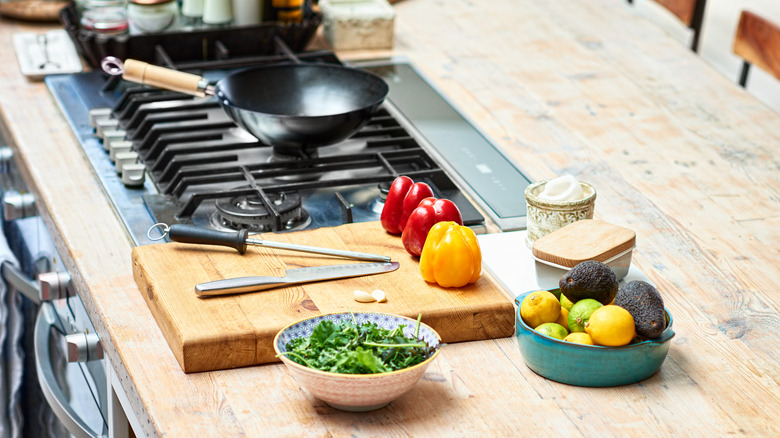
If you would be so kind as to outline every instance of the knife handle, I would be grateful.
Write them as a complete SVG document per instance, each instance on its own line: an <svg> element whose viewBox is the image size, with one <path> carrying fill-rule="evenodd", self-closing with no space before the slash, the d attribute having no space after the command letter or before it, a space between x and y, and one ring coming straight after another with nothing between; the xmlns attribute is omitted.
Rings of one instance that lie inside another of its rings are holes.
<svg viewBox="0 0 780 438"><path fill-rule="evenodd" d="M171 240L176 242L226 246L236 249L239 253L244 254L246 250L247 246L246 240L249 232L245 229L235 232L226 232L208 229L196 226L183 224L174 224L169 226L168 235Z"/></svg>

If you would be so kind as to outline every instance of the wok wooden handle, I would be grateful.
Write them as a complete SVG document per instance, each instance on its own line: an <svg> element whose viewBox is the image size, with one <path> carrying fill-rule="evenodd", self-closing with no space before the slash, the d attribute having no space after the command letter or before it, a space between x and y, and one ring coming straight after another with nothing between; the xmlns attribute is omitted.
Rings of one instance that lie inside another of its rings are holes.
<svg viewBox="0 0 780 438"><path fill-rule="evenodd" d="M201 97L206 96L206 88L208 81L204 78L200 76L153 65L146 62L130 59L124 61L122 78L126 80L151 86Z"/></svg>

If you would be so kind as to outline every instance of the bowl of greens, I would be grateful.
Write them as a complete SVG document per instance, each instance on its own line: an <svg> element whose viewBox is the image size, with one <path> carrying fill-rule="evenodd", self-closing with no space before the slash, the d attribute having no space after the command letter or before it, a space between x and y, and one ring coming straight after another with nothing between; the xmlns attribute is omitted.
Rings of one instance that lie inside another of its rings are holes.
<svg viewBox="0 0 780 438"><path fill-rule="evenodd" d="M347 312L320 315L297 322L282 329L276 336L273 344L278 356L295 379L315 397L337 409L358 412L379 409L412 389L438 354L441 345L441 338L435 330L417 320L398 315L379 313L358 313Z"/></svg>

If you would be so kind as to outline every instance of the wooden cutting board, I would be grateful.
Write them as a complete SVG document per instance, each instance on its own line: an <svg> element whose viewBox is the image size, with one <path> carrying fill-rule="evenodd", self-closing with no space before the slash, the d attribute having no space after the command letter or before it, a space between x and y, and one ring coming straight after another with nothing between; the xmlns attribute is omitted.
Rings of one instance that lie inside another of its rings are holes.
<svg viewBox="0 0 780 438"><path fill-rule="evenodd" d="M481 280L462 288L442 288L424 281L419 272L419 262L404 250L400 237L388 235L377 221L289 233L265 234L262 239L388 255L400 263L400 269L391 273L299 285L259 292L199 299L194 292L195 284L219 279L260 275L283 276L285 269L333 264L352 263L356 261L312 254L250 246L244 255L226 247L173 243L167 243L135 247L132 253L134 278L172 351L186 373L233 368L277 361L272 344L273 338L280 329L296 321L323 313L354 311L371 311L404 315L415 318L421 313L422 321L434 328L446 343L512 336L515 328L513 303L496 281L484 270ZM387 295L387 303L358 303L352 297L356 288L368 292L381 288Z"/></svg>

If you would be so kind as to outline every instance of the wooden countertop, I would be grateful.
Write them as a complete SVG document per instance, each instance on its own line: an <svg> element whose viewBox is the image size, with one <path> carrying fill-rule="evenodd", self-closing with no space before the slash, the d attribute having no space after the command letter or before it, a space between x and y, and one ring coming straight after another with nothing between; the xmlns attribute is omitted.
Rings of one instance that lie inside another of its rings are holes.
<svg viewBox="0 0 780 438"><path fill-rule="evenodd" d="M336 411L307 395L280 365L184 375L132 280L129 240L102 191L67 124L44 85L27 81L19 72L12 50L0 50L0 113L58 245L139 420L144 434L169 436L452 435L717 435L778 436L780 428L774 414L780 407L780 298L780 157L780 117L618 0L573 0L562 2L499 0L482 5L469 1L410 0L397 3L395 54L407 56L535 180L570 172L598 187L596 216L636 231L638 245L633 261L660 289L675 320L676 337L660 373L640 384L604 389L576 388L543 379L525 367L514 338L448 345L414 390L384 409L360 415ZM0 46L9 47L13 31L37 29L33 26L0 20Z"/></svg>

